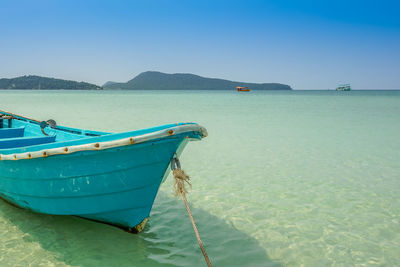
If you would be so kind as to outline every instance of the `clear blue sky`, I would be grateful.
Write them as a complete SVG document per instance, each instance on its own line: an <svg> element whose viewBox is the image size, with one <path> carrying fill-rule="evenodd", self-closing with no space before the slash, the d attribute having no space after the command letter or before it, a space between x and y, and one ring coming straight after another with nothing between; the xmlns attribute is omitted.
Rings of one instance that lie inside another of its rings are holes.
<svg viewBox="0 0 400 267"><path fill-rule="evenodd" d="M40 0L32 1L2 0L0 7L0 77L12 77L31 74L92 82L100 85L109 80L126 81L146 70L155 70L170 73L192 73L208 77L216 77L239 81L258 82L279 82L288 84L297 89L322 89L333 88L340 83L351 83L354 88L375 89L400 89L400 2L381 0L345 1L341 0L331 1L257 1L249 0L237 1L145 0L141 1L101 0Z"/></svg>

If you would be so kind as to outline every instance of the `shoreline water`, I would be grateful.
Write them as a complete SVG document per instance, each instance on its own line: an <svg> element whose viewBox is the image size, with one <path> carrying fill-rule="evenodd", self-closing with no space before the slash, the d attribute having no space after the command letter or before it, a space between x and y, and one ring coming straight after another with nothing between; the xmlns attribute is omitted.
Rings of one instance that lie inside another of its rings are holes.
<svg viewBox="0 0 400 267"><path fill-rule="evenodd" d="M203 141L191 143L180 158L192 180L193 188L188 196L202 238L212 262L219 266L231 266L239 263L244 266L347 265L368 264L393 265L399 262L400 232L399 168L398 161L400 146L399 134L400 91L352 91L348 92L316 91L254 91L250 94L222 91L213 93L201 91L79 91L8 91L0 91L1 108L41 120L52 118L62 125L104 131L122 131L143 128L171 122L194 121L206 127L210 136ZM36 264L74 266L98 265L102 263L124 266L134 263L144 266L162 265L179 266L185 265L202 266L203 260L182 203L173 197L173 182L170 176L161 187L145 232L137 236L129 235L121 230L72 217L45 216L24 211L0 202L0 250L0 265L31 263Z"/></svg>

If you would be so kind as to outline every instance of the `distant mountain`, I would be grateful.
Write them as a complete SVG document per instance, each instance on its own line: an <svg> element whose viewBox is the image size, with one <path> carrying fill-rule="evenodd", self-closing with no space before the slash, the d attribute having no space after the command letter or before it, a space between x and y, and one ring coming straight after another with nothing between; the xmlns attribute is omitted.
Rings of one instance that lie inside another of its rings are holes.
<svg viewBox="0 0 400 267"><path fill-rule="evenodd" d="M92 84L84 82L78 82L74 81L51 78L30 75L28 76L22 76L20 77L7 79L7 78L0 79L0 89L24 89L47 90L55 89L78 90L96 90L103 89L102 87Z"/></svg>
<svg viewBox="0 0 400 267"><path fill-rule="evenodd" d="M140 90L235 90L235 86L243 86L248 87L253 90L293 90L290 86L278 83L254 83L236 82L227 80L212 78L207 78L192 74L169 74L152 71L148 71L140 74L131 80L125 83L107 83L102 86L106 89Z"/></svg>
<svg viewBox="0 0 400 267"><path fill-rule="evenodd" d="M106 81L108 82L104 83L102 87L111 86L109 85L115 84L118 82L110 81Z"/></svg>

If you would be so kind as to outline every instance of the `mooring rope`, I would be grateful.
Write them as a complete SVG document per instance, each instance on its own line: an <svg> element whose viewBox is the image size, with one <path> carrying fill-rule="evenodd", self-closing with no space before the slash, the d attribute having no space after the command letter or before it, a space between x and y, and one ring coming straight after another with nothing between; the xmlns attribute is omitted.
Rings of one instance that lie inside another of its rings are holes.
<svg viewBox="0 0 400 267"><path fill-rule="evenodd" d="M175 195L178 196L182 196L186 208L192 224L196 237L203 255L206 262L209 267L211 267L212 266L209 258L206 252L202 241L201 240L199 233L192 214L187 200L186 197L187 190L185 187L185 183L187 183L191 188L190 178L181 168L179 160L177 156L176 155L172 158L171 162L171 166L175 180L174 189L175 187Z"/></svg>

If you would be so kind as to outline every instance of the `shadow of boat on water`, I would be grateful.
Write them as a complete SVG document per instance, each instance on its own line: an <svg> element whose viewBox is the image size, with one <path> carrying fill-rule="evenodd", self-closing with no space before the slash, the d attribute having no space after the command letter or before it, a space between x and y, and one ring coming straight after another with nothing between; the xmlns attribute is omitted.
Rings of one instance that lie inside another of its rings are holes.
<svg viewBox="0 0 400 267"><path fill-rule="evenodd" d="M160 191L155 202L149 222L143 232L137 235L125 232L115 227L71 216L57 216L38 214L12 206L0 200L0 217L5 223L16 227L8 227L9 231L15 231L12 236L17 236L27 246L18 246L18 248L9 248L5 247L6 251L0 251L7 259L7 249L13 250L21 248L20 254L25 256L30 244L35 243L51 254L57 262L72 266L194 266L204 266L205 264L186 211L181 200ZM200 208L192 208L192 213L196 220L201 236L213 265L218 266L283 266L278 262L270 260L264 248L260 246L257 240L240 231L228 223ZM20 257L26 261L38 265L43 264L42 260L33 253L31 257ZM0 242L7 242L7 235L0 238Z"/></svg>

